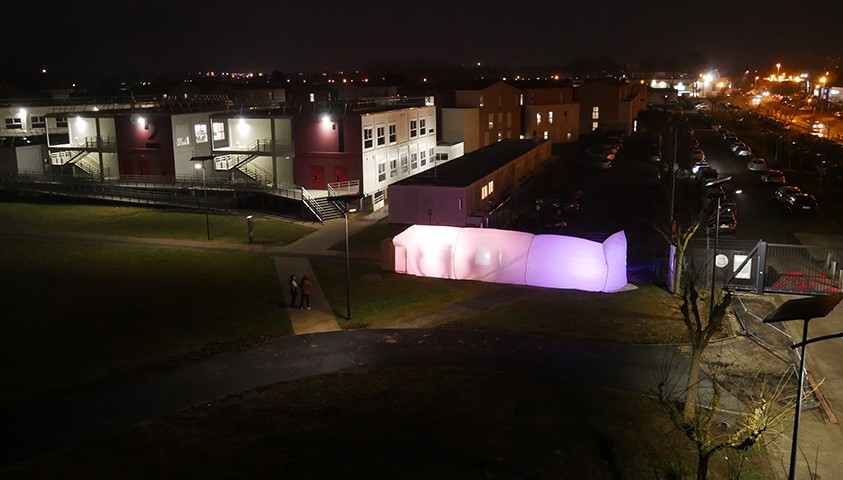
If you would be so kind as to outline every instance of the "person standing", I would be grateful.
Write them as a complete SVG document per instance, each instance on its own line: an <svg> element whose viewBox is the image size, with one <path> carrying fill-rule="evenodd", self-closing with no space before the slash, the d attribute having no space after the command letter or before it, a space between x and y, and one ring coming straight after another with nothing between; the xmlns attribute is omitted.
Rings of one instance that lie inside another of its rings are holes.
<svg viewBox="0 0 843 480"><path fill-rule="evenodd" d="M303 310L311 310L310 301L310 296L312 289L312 284L310 280L307 275L303 275L301 285L301 292L302 294L300 308Z"/></svg>
<svg viewBox="0 0 843 480"><path fill-rule="evenodd" d="M291 299L290 306L294 307L296 303L297 295L298 297L299 286L296 280L295 275L290 275L289 282L289 287L290 295Z"/></svg>

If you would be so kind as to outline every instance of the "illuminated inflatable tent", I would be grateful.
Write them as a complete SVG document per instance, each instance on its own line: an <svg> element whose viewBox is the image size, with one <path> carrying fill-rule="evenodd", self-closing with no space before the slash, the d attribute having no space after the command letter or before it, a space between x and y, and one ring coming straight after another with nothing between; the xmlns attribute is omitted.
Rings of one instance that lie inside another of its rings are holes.
<svg viewBox="0 0 843 480"><path fill-rule="evenodd" d="M623 232L616 232L602 243L574 237L554 235L537 235L521 232L482 228L465 228L449 226L414 225L393 238L395 272L419 276L463 280L470 280L600 292L619 291L627 285L626 264L627 242Z"/></svg>

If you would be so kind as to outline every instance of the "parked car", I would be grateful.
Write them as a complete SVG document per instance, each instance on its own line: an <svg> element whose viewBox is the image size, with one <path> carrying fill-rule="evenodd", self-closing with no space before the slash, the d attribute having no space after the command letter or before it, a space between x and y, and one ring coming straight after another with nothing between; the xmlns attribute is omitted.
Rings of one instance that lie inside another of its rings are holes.
<svg viewBox="0 0 843 480"><path fill-rule="evenodd" d="M737 156L742 157L748 157L752 155L751 149L748 146L744 145L740 145L734 152Z"/></svg>
<svg viewBox="0 0 843 480"><path fill-rule="evenodd" d="M578 166L586 167L595 168L603 170L608 170L612 168L612 159L615 157L610 158L606 155L602 156L592 155L584 156L579 158L577 162Z"/></svg>
<svg viewBox="0 0 843 480"><path fill-rule="evenodd" d="M776 189L774 193L774 198L778 201L783 203L788 201L789 198L794 195L800 194L802 193L800 188L796 186L790 185L784 185Z"/></svg>
<svg viewBox="0 0 843 480"><path fill-rule="evenodd" d="M719 177L718 171L713 168L709 167L698 170L697 178L701 186L707 183L718 179Z"/></svg>
<svg viewBox="0 0 843 480"><path fill-rule="evenodd" d="M705 155L703 151L698 148L694 148L696 149L692 149L690 153L690 157L692 161L700 160L704 160L705 159Z"/></svg>
<svg viewBox="0 0 843 480"><path fill-rule="evenodd" d="M767 166L765 160L759 157L753 157L747 165L747 168L751 171L762 172L767 170Z"/></svg>
<svg viewBox="0 0 843 480"><path fill-rule="evenodd" d="M707 207L712 204L712 202L716 203L719 197L721 203L725 200L726 196L725 191L720 184L714 186L704 187L702 191L702 201L703 207Z"/></svg>
<svg viewBox="0 0 843 480"><path fill-rule="evenodd" d="M767 171L761 175L761 181L763 185L783 185L787 184L785 174L780 170L771 169Z"/></svg>
<svg viewBox="0 0 843 480"><path fill-rule="evenodd" d="M731 202L721 204L719 219L719 233L724 234L732 234L736 233L737 223L737 218L736 205ZM709 231L713 231L718 221L716 213L711 220L711 224L709 226Z"/></svg>
<svg viewBox="0 0 843 480"><path fill-rule="evenodd" d="M692 163L691 166L691 171L692 175L697 175L700 170L707 168L709 168L709 164L708 163L705 159L700 159L702 160L697 160Z"/></svg>
<svg viewBox="0 0 843 480"><path fill-rule="evenodd" d="M792 214L814 214L818 206L815 197L811 195L802 193L789 197L785 204L788 211Z"/></svg>

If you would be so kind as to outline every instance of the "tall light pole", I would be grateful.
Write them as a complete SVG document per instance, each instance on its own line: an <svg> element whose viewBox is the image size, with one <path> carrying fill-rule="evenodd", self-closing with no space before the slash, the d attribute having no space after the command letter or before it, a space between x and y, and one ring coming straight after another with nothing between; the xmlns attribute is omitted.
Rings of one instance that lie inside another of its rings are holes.
<svg viewBox="0 0 843 480"><path fill-rule="evenodd" d="M792 300L785 302L766 318L762 323L772 323L793 320L803 320L802 342L791 345L792 349L800 348L800 361L798 387L796 402L789 472L789 480L796 480L796 462L798 447L798 432L804 384L806 349L807 344L834 338L843 338L843 332L824 336L808 340L808 326L811 319L827 316L838 304L843 298L843 294Z"/></svg>
<svg viewBox="0 0 843 480"><path fill-rule="evenodd" d="M777 72L777 77L776 75L777 80L779 79L780 73L781 64L779 63L776 64Z"/></svg>
<svg viewBox="0 0 843 480"><path fill-rule="evenodd" d="M346 255L347 277L347 320L351 321L350 284L350 252L349 245L348 222L348 214L351 213L356 212L355 208L346 207L343 212L345 223L345 239Z"/></svg>
<svg viewBox="0 0 843 480"><path fill-rule="evenodd" d="M213 160L213 155L209 155L205 156L192 157L191 161L197 162L193 165L197 170L201 169L202 171L203 190L205 209L206 229L207 239L211 241L211 237L209 223L209 207L206 182L205 163L206 160Z"/></svg>
<svg viewBox="0 0 843 480"><path fill-rule="evenodd" d="M709 320L713 314L714 306L715 280L717 264L716 266L719 236L720 222L721 196L718 194L717 201L716 219L714 228L715 232L715 238L712 259L712 272L709 305ZM719 186L728 182L733 178L729 176L724 178L711 181L706 183L705 187Z"/></svg>

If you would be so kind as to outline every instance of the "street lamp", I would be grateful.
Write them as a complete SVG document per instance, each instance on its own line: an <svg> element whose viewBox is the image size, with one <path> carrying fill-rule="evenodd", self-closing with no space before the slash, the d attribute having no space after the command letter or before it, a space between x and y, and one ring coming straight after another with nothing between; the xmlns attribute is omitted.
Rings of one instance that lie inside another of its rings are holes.
<svg viewBox="0 0 843 480"><path fill-rule="evenodd" d="M203 189L205 209L206 229L207 239L211 241L211 237L209 223L209 208L207 192L205 168L205 160L213 160L214 156L197 156L190 159L195 162L194 166L196 170L202 170Z"/></svg>
<svg viewBox="0 0 843 480"><path fill-rule="evenodd" d="M720 222L721 196L717 195L717 200L716 219L714 228L715 234L715 238L712 259L712 269L710 294L709 319L712 316L714 308L714 303L715 281L717 262L717 255L719 236ZM705 187L719 186L728 182L733 178L729 176L721 179L713 180L705 184Z"/></svg>
<svg viewBox="0 0 843 480"><path fill-rule="evenodd" d="M357 208L352 208L346 207L343 212L345 223L345 237L346 255L347 277L347 320L351 321L350 287L350 254L349 245L348 222L348 214L356 212Z"/></svg>
<svg viewBox="0 0 843 480"><path fill-rule="evenodd" d="M777 72L777 80L779 79L780 73L781 64L779 63L776 64Z"/></svg>
<svg viewBox="0 0 843 480"><path fill-rule="evenodd" d="M766 318L762 323L770 323L794 320L803 320L802 342L791 345L791 349L800 348L800 362L797 397L796 402L789 472L789 480L796 480L796 461L798 446L798 432L804 383L806 350L807 344L834 338L843 338L843 332L807 340L810 319L825 317L832 311L843 298L843 293L829 296L792 300L785 302Z"/></svg>

